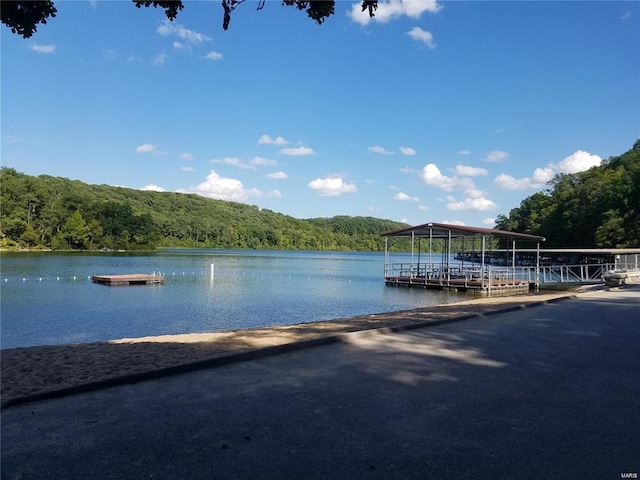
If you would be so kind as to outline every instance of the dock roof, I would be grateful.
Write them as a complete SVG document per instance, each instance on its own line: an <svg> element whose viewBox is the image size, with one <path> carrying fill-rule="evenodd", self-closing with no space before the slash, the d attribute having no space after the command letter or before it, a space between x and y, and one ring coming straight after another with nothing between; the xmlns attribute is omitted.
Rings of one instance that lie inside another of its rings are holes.
<svg viewBox="0 0 640 480"><path fill-rule="evenodd" d="M545 241L545 237L501 230L477 227L465 226L431 222L424 224L382 233L382 237L409 237L413 234L415 236L437 238L452 238L479 235L487 235L508 238L527 240L532 240L540 242Z"/></svg>

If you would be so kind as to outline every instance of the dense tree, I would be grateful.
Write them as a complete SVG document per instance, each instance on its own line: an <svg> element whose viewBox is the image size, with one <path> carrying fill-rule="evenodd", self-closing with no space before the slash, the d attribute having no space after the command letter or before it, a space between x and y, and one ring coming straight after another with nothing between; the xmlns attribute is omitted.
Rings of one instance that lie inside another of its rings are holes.
<svg viewBox="0 0 640 480"><path fill-rule="evenodd" d="M66 221L54 242L58 245L66 245L72 249L86 249L89 245L89 236L90 230L83 217L80 211L76 210Z"/></svg>
<svg viewBox="0 0 640 480"><path fill-rule="evenodd" d="M380 233L407 226L400 223L368 217L341 217L302 220L250 205L204 198L200 196L166 192L152 192L101 185L88 185L81 182L48 176L33 177L19 173L14 169L3 167L0 171L0 247L42 247L64 249L130 249L151 248L155 246L180 247L380 251L385 247Z"/></svg>
<svg viewBox="0 0 640 480"><path fill-rule="evenodd" d="M606 248L640 246L640 140L638 140L629 151L619 156L610 158L601 165L580 173L570 174L558 174L549 184L550 188L543 192L536 193L524 199L518 207L511 210L508 216L499 214L496 224L497 229L541 235L547 238L546 245L550 247L563 247Z"/></svg>
<svg viewBox="0 0 640 480"><path fill-rule="evenodd" d="M12 32L21 35L25 38L31 37L37 30L38 24L46 24L48 19L56 16L57 10L51 0L41 1L2 0L0 7L1 22L11 28ZM334 14L335 8L335 0L283 0L283 5L292 6L307 13L308 17L320 24L327 18ZM132 0L137 8L153 6L164 9L166 17L172 22L184 7L182 0ZM231 18L231 13L246 0L222 0L223 20L223 29L227 31ZM372 18L377 8L377 0L362 0L362 10L367 11ZM258 9L263 9L267 0L258 0Z"/></svg>
<svg viewBox="0 0 640 480"><path fill-rule="evenodd" d="M2 23L6 25L15 33L23 36L23 38L30 38L37 30L38 24L46 24L48 19L56 16L57 10L52 1L2 1L0 4L0 16Z"/></svg>

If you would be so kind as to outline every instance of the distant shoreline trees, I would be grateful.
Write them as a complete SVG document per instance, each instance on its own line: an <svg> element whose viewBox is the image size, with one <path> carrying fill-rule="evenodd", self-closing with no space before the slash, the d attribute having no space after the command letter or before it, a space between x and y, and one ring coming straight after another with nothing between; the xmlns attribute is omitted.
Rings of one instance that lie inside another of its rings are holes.
<svg viewBox="0 0 640 480"><path fill-rule="evenodd" d="M89 185L82 182L44 175L36 177L23 174L3 166L0 171L0 247L4 249L42 248L61 250L129 250L165 247L347 251L384 251L384 242L381 233L406 227L404 223L370 217L341 216L303 220L246 204L211 199L192 194L144 191L104 185ZM640 139L628 151L584 172L558 175L550 182L547 190L527 197L507 215L498 215L496 229L544 236L546 248L619 248L640 246ZM393 241L393 250L410 251L409 242Z"/></svg>
<svg viewBox="0 0 640 480"><path fill-rule="evenodd" d="M379 236L382 232L406 227L406 224L370 217L339 217L302 220L250 205L206 198L197 195L165 192L154 192L101 185L90 185L77 181L45 175L35 177L22 174L11 168L3 167L0 171L0 247L7 249L102 250L145 250L164 247L360 251L383 251L385 241Z"/></svg>

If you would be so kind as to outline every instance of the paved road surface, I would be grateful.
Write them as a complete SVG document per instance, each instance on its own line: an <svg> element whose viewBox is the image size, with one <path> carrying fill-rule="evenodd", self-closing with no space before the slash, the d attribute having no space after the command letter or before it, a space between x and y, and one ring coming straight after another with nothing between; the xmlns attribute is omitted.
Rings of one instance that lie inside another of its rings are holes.
<svg viewBox="0 0 640 480"><path fill-rule="evenodd" d="M2 479L490 479L617 479L640 474L640 288L635 286L589 294L537 307L403 333L353 335L350 341L157 380L8 408L2 412Z"/></svg>

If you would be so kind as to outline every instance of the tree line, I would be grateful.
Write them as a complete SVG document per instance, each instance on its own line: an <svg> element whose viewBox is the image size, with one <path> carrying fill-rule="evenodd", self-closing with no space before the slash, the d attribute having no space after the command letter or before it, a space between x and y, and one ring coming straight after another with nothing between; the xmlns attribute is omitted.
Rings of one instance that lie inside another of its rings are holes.
<svg viewBox="0 0 640 480"><path fill-rule="evenodd" d="M344 216L303 220L250 205L206 198L192 194L146 191L103 185L89 185L79 181L45 175L31 176L18 172L13 168L1 167L0 172L0 248L26 248L106 250L152 249L159 247L278 249L293 250L384 251L384 240L379 236L382 232L406 227L406 224L370 217L356 217Z"/></svg>
<svg viewBox="0 0 640 480"><path fill-rule="evenodd" d="M39 25L46 25L51 19L56 17L58 11L52 0L38 0L34 1L20 0L5 0L1 2L0 13L0 21L11 29L12 33L20 35L24 38L29 38L36 32ZM301 11L305 11L308 17L320 25L329 17L335 14L335 0L283 0L282 5L292 6ZM134 5L138 8L145 7L154 7L163 9L168 20L173 21L183 9L184 5L182 0L132 0ZM221 0L223 15L222 25L224 30L228 29L231 18L231 13L246 0ZM363 12L367 11L370 17L374 17L378 4L378 0L362 0L361 7ZM265 7L266 0L260 0L256 3L258 11Z"/></svg>
<svg viewBox="0 0 640 480"><path fill-rule="evenodd" d="M250 205L206 198L192 194L144 191L104 185L92 185L48 175L30 176L3 166L0 170L0 248L11 249L24 248L106 250L152 249L158 247L216 248L346 251L384 251L382 232L408 227L402 223L370 217L341 216L303 220ZM545 236L547 248L618 248L640 246L640 139L626 153L609 159L585 172L557 175L546 190L527 197L507 215L498 215L496 229ZM410 251L409 240L396 239L390 244L394 250ZM453 251L463 249L456 244Z"/></svg>
<svg viewBox="0 0 640 480"><path fill-rule="evenodd" d="M556 175L549 184L549 188L525 198L518 207L511 210L508 215L499 215L496 222L499 229L537 235L546 237L545 248L575 247L580 248L619 248L640 246L640 138L630 150L621 155L610 158L599 165L581 173Z"/></svg>

